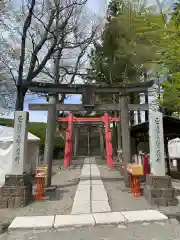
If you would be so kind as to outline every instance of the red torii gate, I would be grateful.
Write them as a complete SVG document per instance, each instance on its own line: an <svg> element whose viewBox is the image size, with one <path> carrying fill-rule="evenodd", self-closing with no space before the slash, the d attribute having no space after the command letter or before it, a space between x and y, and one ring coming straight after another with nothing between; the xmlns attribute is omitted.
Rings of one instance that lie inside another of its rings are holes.
<svg viewBox="0 0 180 240"><path fill-rule="evenodd" d="M109 168L113 168L114 166L114 164L112 156L112 148L111 137L110 122L116 122L120 121L120 118L118 117L112 117L105 113L104 116L100 117L75 117L71 112L68 117L60 117L56 120L59 122L68 122L68 126L66 130L66 141L65 145L64 162L64 167L67 168L71 164L72 158L72 138L73 122L104 122L105 128L105 132L106 150L106 161L107 165Z"/></svg>

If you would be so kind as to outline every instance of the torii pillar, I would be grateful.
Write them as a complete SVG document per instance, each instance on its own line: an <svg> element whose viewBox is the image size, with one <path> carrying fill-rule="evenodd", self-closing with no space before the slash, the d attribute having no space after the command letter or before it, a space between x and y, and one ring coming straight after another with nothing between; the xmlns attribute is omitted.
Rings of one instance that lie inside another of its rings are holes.
<svg viewBox="0 0 180 240"><path fill-rule="evenodd" d="M128 97L124 96L123 95L120 99L121 113L121 122L122 140L122 148L123 146L122 152L124 168L124 179L125 187L129 188L129 175L127 171L127 164L131 162L131 149L130 132L129 116L128 101Z"/></svg>
<svg viewBox="0 0 180 240"><path fill-rule="evenodd" d="M74 146L73 144L74 148L74 153L73 154L76 159L77 155L77 152L79 140L79 126L78 128L75 124L74 129Z"/></svg>

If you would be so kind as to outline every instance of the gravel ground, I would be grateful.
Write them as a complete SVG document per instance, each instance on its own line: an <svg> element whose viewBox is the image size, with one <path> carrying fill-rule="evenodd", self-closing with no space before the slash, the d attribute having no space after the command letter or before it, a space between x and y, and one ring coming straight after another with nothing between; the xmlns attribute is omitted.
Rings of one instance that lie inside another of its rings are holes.
<svg viewBox="0 0 180 240"><path fill-rule="evenodd" d="M133 210L152 209L156 209L168 216L171 217L177 217L180 221L180 203L176 206L163 207L163 206L157 207L159 206L150 206L147 202L143 196L142 197L134 198L131 193L126 192L128 191L123 191L124 187L124 184L122 175L121 175L119 170L115 169L108 169L104 162L102 160L98 160L97 162L103 181L106 190L108 195L109 201L112 211L126 211ZM174 187L179 187L180 189L180 183L173 183Z"/></svg>
<svg viewBox="0 0 180 240"><path fill-rule="evenodd" d="M47 240L52 239L57 240L61 239L62 240L93 240L91 239L100 240L119 240L117 239L126 240L145 240L143 239L150 240L180 240L180 227L179 223L175 220L170 220L169 222L163 223L138 224L131 224L126 227L122 226L115 227L109 226L88 228L70 229L55 230L27 231L14 231L6 233L0 235L0 240Z"/></svg>
<svg viewBox="0 0 180 240"><path fill-rule="evenodd" d="M134 210L151 209L151 207L146 201L143 197L134 198L131 193L126 192L128 191L123 191L124 187L123 177L121 176L119 171L115 169L108 169L106 165L98 164L99 169L103 180L104 185L108 195L109 201L112 211L127 211Z"/></svg>
<svg viewBox="0 0 180 240"><path fill-rule="evenodd" d="M82 165L76 165L77 162L73 162L71 168L67 169L60 168L59 162L55 161L57 162L54 162L53 170L52 185L56 185L58 186L55 192L53 192L49 193L49 200L42 201L38 201L34 202L26 207L17 209L0 209L0 230L2 225L7 224L13 220L16 216L39 215L45 215L66 214L70 214L76 189L79 182L79 179Z"/></svg>

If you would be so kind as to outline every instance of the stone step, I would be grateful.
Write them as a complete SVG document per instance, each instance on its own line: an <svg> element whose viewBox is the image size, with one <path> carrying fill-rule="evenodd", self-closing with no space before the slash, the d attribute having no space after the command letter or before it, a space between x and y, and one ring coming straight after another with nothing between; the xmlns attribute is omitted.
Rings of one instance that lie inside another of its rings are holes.
<svg viewBox="0 0 180 240"><path fill-rule="evenodd" d="M127 225L133 223L140 223L140 224L148 222L164 222L168 221L168 217L156 210L141 210L139 211L114 212L83 214L67 215L45 216L32 216L16 217L12 222L8 229L9 231L14 230L40 229L57 228L77 227L78 228L85 226L107 225L112 224L117 225L122 224Z"/></svg>

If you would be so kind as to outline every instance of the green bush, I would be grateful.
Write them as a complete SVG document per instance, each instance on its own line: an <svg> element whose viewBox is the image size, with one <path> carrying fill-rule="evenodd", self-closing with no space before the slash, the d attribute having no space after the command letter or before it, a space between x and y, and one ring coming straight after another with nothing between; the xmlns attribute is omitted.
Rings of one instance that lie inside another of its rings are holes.
<svg viewBox="0 0 180 240"><path fill-rule="evenodd" d="M44 150L44 147L46 131L46 123L34 122L30 122L28 127L28 131L35 135L36 136L40 138L40 148L41 154ZM63 151L65 142L64 141L62 137L56 137L55 140L54 152ZM14 125L14 120L10 119L6 119L0 118L0 125L4 126L13 127Z"/></svg>

